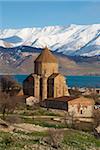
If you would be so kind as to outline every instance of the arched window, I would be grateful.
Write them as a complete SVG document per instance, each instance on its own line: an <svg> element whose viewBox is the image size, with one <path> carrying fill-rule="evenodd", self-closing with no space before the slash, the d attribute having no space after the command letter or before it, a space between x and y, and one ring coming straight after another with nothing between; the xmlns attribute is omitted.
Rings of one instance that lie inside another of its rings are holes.
<svg viewBox="0 0 100 150"><path fill-rule="evenodd" d="M80 112L81 115L83 113L81 109Z"/></svg>

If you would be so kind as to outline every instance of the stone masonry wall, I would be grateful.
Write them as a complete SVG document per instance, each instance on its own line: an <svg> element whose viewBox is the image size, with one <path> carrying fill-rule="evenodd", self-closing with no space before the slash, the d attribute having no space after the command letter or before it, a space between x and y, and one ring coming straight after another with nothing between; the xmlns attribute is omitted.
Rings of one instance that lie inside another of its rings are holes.
<svg viewBox="0 0 100 150"><path fill-rule="evenodd" d="M72 115L74 115L74 117L92 117L93 115L93 106L91 105L85 106L81 105L79 106L78 104L76 105L77 104L73 105L68 104L68 112Z"/></svg>

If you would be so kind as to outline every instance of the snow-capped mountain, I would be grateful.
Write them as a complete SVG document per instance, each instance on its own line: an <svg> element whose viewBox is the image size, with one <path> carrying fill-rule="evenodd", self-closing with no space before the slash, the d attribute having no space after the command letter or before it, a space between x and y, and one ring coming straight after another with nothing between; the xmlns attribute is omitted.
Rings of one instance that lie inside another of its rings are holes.
<svg viewBox="0 0 100 150"><path fill-rule="evenodd" d="M100 55L100 24L86 25L77 25L71 24L73 25L65 26L50 26L42 28L32 28L14 29L6 29L0 30L0 46L9 48L13 47L22 46L22 45L26 46L30 46L38 48L42 48L46 46L47 46L54 51L65 55L76 56L74 55L81 56L93 56Z"/></svg>

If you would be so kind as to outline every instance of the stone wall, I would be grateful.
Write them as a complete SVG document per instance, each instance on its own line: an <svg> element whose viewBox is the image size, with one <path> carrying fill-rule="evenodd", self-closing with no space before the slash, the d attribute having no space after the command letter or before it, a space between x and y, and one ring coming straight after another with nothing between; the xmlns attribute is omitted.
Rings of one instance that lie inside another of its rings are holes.
<svg viewBox="0 0 100 150"><path fill-rule="evenodd" d="M68 112L72 115L74 115L74 117L92 117L93 115L93 107L91 106L81 106L80 110L78 109L78 105L73 105L75 106L71 105L68 105Z"/></svg>
<svg viewBox="0 0 100 150"><path fill-rule="evenodd" d="M73 115L75 116L73 117L93 117L94 102L92 99L88 99L83 97L79 97L81 98L78 98L68 102L68 112Z"/></svg>
<svg viewBox="0 0 100 150"><path fill-rule="evenodd" d="M41 101L41 106L49 109L49 108L52 109L59 109L57 110L61 109L59 110L64 110L68 111L68 103L65 101L59 101L46 99L46 101L45 99L42 103Z"/></svg>
<svg viewBox="0 0 100 150"><path fill-rule="evenodd" d="M56 63L42 63L42 70L41 74L43 75L44 73L48 78L51 74L56 73L58 72L58 64Z"/></svg>
<svg viewBox="0 0 100 150"><path fill-rule="evenodd" d="M36 62L35 65L34 69L34 73L40 75L44 75L45 74L48 78L51 74L56 73L58 72L58 64L56 63L42 63Z"/></svg>
<svg viewBox="0 0 100 150"><path fill-rule="evenodd" d="M60 73L54 80L54 99L55 97L68 96L69 95L68 88L66 84L64 76L63 77Z"/></svg>

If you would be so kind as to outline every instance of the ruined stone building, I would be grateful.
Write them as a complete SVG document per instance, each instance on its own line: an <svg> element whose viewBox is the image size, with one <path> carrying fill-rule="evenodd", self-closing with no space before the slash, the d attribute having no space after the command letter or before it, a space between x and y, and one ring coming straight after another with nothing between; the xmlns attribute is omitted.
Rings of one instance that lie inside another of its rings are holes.
<svg viewBox="0 0 100 150"><path fill-rule="evenodd" d="M41 106L49 109L55 109L67 111L69 114L74 116L75 117L92 117L93 115L94 105L94 101L93 99L82 97L84 96L79 97L63 96L62 97L52 98L45 99L41 104Z"/></svg>
<svg viewBox="0 0 100 150"><path fill-rule="evenodd" d="M23 88L24 94L29 96L33 96L39 99L40 100L42 100L50 98L54 98L64 96L68 96L69 94L65 79L63 75L59 73L58 68L58 62L56 58L48 48L44 48L40 54L36 59L34 62L34 73L33 73L26 78L23 83Z"/></svg>

